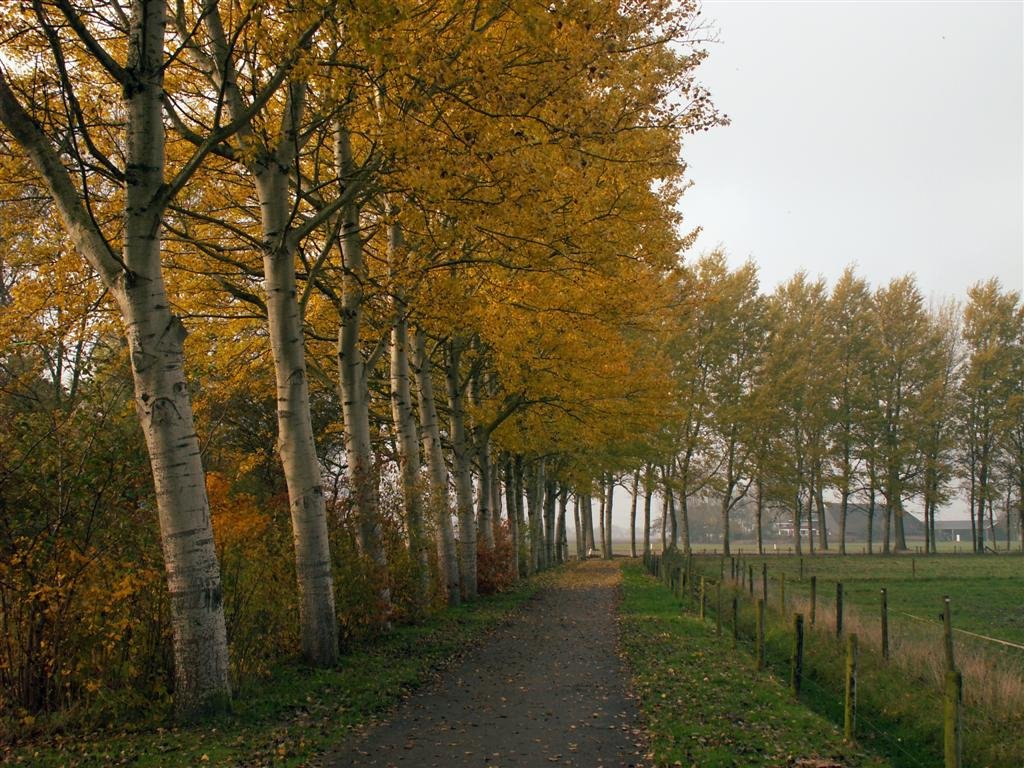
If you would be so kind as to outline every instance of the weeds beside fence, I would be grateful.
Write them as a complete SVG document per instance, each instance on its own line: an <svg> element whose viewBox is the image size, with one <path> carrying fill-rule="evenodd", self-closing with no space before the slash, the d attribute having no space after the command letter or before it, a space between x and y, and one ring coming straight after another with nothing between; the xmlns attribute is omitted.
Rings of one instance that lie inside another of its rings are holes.
<svg viewBox="0 0 1024 768"><path fill-rule="evenodd" d="M797 579L802 595L788 588L784 571L774 575L766 562L670 552L649 557L645 565L680 599L682 608L715 623L718 633L732 635L734 646L781 677L789 677L801 701L843 726L846 719L854 738L889 757L896 766L1024 766L1024 662L1014 643L1000 642L994 651L974 633L958 634L953 655L953 621L945 635L939 618L942 605L935 606L935 620L889 613L889 590L880 591L877 614L845 603L841 581L830 583L813 576L804 582L802 566ZM854 688L851 702L849 638L855 637Z"/></svg>

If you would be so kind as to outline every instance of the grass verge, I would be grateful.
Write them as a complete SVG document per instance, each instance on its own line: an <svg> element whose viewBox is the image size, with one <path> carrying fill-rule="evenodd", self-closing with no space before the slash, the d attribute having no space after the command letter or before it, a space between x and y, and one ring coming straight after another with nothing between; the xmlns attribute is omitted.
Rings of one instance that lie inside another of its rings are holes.
<svg viewBox="0 0 1024 768"><path fill-rule="evenodd" d="M730 639L715 636L712 628L694 618L681 614L679 601L661 583L645 574L638 562L624 565L621 615L623 648L632 673L634 686L650 738L650 758L659 766L699 766L703 768L754 768L758 766L842 766L846 768L890 765L884 760L845 743L837 727L800 704L775 677L754 670L752 659L745 653L734 651Z"/></svg>
<svg viewBox="0 0 1024 768"><path fill-rule="evenodd" d="M942 688L945 678L945 651L937 615L942 593L954 595L954 627L962 615L972 618L985 633L997 634L1010 623L986 628L983 617L993 604L1011 616L1020 612L1021 577L1011 571L1020 568L1021 558L959 555L910 558L836 557L806 558L801 578L799 558L786 557L753 560L756 594L761 596L761 562L768 562L767 656L769 664L783 675L788 667L792 641L792 612L799 611L810 619L809 578L817 575L816 625L806 630L804 703L832 719L841 720L845 654L843 640L835 637L835 581L844 581L844 634L856 633L860 642L858 736L900 768L941 765L943 760ZM956 665L964 674L963 765L972 768L1005 768L1024 765L1024 660L1019 650L994 648L958 634L954 638ZM693 557L696 573L715 580L725 571L725 605L731 600L730 563L715 557ZM890 588L890 660L883 659L879 608L879 585ZM752 648L755 612L748 587L740 590L740 634ZM911 611L932 617L930 622L911 621L892 607L902 600ZM779 573L786 573L786 611L782 612ZM983 578L991 579L988 600L975 582ZM684 568L686 560L675 554L673 564Z"/></svg>
<svg viewBox="0 0 1024 768"><path fill-rule="evenodd" d="M527 601L554 571L520 584L515 590L482 599L470 605L444 610L417 625L397 627L386 637L352 650L335 670L313 670L297 664L281 665L268 680L246 686L238 693L231 713L194 726L173 726L165 709L140 713L136 720L92 732L51 732L29 743L0 749L0 763L42 768L129 765L139 768L167 768L198 765L305 766L346 737L350 729L387 713L410 691L425 683L462 651L479 640Z"/></svg>

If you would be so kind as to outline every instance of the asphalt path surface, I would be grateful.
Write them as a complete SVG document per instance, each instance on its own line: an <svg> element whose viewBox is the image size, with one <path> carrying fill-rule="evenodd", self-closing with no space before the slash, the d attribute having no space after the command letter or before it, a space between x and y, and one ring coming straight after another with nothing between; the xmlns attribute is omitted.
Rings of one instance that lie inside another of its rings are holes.
<svg viewBox="0 0 1024 768"><path fill-rule="evenodd" d="M618 565L594 559L560 573L505 624L442 673L436 683L413 694L397 709L390 721L355 734L325 760L333 768L352 766L410 768L507 768L558 765L585 768L622 768L641 765L643 750L636 728L636 707L628 695L628 677L617 652Z"/></svg>

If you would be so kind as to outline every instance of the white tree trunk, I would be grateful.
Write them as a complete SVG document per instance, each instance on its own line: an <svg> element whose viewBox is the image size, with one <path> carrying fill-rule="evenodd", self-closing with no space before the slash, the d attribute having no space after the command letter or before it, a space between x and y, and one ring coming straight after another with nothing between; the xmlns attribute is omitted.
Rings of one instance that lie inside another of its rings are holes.
<svg viewBox="0 0 1024 768"><path fill-rule="evenodd" d="M474 512L471 467L471 450L467 441L465 421L465 394L462 386L459 367L463 342L456 339L450 341L446 378L448 392L456 497L456 508L459 525L459 566L462 596L469 601L477 596L477 575L476 560L477 536Z"/></svg>
<svg viewBox="0 0 1024 768"><path fill-rule="evenodd" d="M526 513L524 509L524 494L525 474L523 456L516 455L512 464L514 508L513 513L518 534L516 556L519 575L528 575L529 571L528 531L526 521Z"/></svg>
<svg viewBox="0 0 1024 768"><path fill-rule="evenodd" d="M553 479L546 479L543 486L544 492L543 510L544 514L544 546L542 567L549 568L555 563L555 551L557 544L556 533L557 485Z"/></svg>
<svg viewBox="0 0 1024 768"><path fill-rule="evenodd" d="M501 483L500 460L492 455L491 466L491 483L492 535L495 541L499 538L501 525L502 494Z"/></svg>
<svg viewBox="0 0 1024 768"><path fill-rule="evenodd" d="M585 555L589 556L590 552L595 549L595 541L593 523L592 499L589 493L582 497L581 506L581 520L583 525L584 547L584 551Z"/></svg>
<svg viewBox="0 0 1024 768"><path fill-rule="evenodd" d="M542 462L538 460L529 468L526 493L527 501L527 512L529 520L529 549L528 572L529 576L535 573L542 567L544 546L543 515L543 467Z"/></svg>
<svg viewBox="0 0 1024 768"><path fill-rule="evenodd" d="M639 470L635 470L633 477L633 481L631 502L630 515L630 547L631 557L637 558L636 533L637 499L638 499Z"/></svg>
<svg viewBox="0 0 1024 768"><path fill-rule="evenodd" d="M420 612L426 611L429 601L430 579L428 542L423 523L423 508L419 482L420 456L415 419L411 397L408 326L404 307L398 299L395 322L391 336L391 365L390 374L392 415L396 438L403 499L409 536L409 545L417 570L415 603ZM401 236L393 230L399 225L394 224L392 228L392 242Z"/></svg>
<svg viewBox="0 0 1024 768"><path fill-rule="evenodd" d="M492 552L495 547L494 524L494 516L492 484L496 482L493 476L493 469L490 458L490 451L489 440L481 436L477 453L479 471L478 476L477 492L479 512L478 517L478 528L484 549Z"/></svg>
<svg viewBox="0 0 1024 768"><path fill-rule="evenodd" d="M573 493L573 508L576 542L577 560L583 560L586 556L582 522L581 518L580 497L577 493Z"/></svg>
<svg viewBox="0 0 1024 768"><path fill-rule="evenodd" d="M297 296L293 250L287 244L286 232L289 212L288 177L283 163L272 162L257 174L257 189L261 203L264 251L263 256L268 324L275 373L278 434L278 447L288 491L300 601L300 623L303 656L312 664L331 667L338 660L338 640L332 567L320 462L316 450L311 414L305 358L303 320Z"/></svg>
<svg viewBox="0 0 1024 768"><path fill-rule="evenodd" d="M612 527L613 515L613 508L615 481L613 474L609 473L606 493L605 512L605 524L607 540L607 547L605 556L608 560L613 557L614 548Z"/></svg>
<svg viewBox="0 0 1024 768"><path fill-rule="evenodd" d="M354 203L343 206L341 243L345 266L342 281L341 313L338 346L339 381L342 402L348 471L354 507L358 522L360 544L364 553L373 564L380 610L386 614L390 612L391 599L388 575L388 563L380 518L376 468L373 459L369 420L369 398L366 362L359 346L364 295L363 287L369 275L364 259L359 210ZM336 133L335 153L339 176L342 180L354 178L355 172L349 133L346 127L340 125Z"/></svg>
<svg viewBox="0 0 1024 768"><path fill-rule="evenodd" d="M437 546L439 569L444 581L449 605L458 605L460 601L460 585L458 559L448 491L448 473L442 449L439 424L433 392L430 361L426 353L425 333L417 328L412 349L412 359L417 382L417 390L422 444L427 460L430 489L430 505L437 518Z"/></svg>
<svg viewBox="0 0 1024 768"><path fill-rule="evenodd" d="M644 504L643 545L642 551L645 559L651 554L651 522L653 487L653 474L648 467L646 474ZM685 498L682 502L685 510Z"/></svg>
<svg viewBox="0 0 1024 768"><path fill-rule="evenodd" d="M119 306L129 347L136 407L150 458L170 601L175 675L175 704L178 714L185 717L225 705L230 695L228 653L221 585L200 452L183 364L184 326L170 311L162 273L160 227L164 206L165 139L162 108L166 3L162 0L135 0L132 4L125 77L126 119L126 169L123 248L118 260L84 207L53 145L18 102L0 69L0 119L44 179L64 226L77 250L98 272Z"/></svg>
<svg viewBox="0 0 1024 768"><path fill-rule="evenodd" d="M568 557L567 543L566 520L568 497L568 489L564 486L560 486L558 498L558 509L556 525L556 553L555 562L558 564L565 562Z"/></svg>
<svg viewBox="0 0 1024 768"><path fill-rule="evenodd" d="M504 462L505 494L511 549L511 554L509 566L513 581L518 581L520 577L520 545L521 533L517 514L516 493L516 484L513 457L507 456Z"/></svg>
<svg viewBox="0 0 1024 768"><path fill-rule="evenodd" d="M211 8L204 20L212 51L208 59L217 66L210 74L213 84L223 90L229 116L243 126L239 130L240 139L262 149L243 163L254 179L261 212L262 254L268 328L275 372L278 446L288 492L299 591L300 629L303 656L308 662L325 668L334 665L338 658L337 623L331 558L320 462L316 450L310 407L304 345L303 316L297 294L294 259L297 247L290 228L294 209L289 181L295 163L307 90L304 81L290 82L275 145L262 144L257 137L237 80L232 52L217 8Z"/></svg>

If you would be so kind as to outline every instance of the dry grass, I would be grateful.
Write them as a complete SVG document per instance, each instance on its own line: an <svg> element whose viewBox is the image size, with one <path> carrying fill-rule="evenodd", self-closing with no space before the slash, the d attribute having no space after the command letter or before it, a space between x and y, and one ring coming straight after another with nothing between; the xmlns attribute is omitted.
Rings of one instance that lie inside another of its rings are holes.
<svg viewBox="0 0 1024 768"><path fill-rule="evenodd" d="M1011 653L1001 647L982 640L956 635L954 639L955 663L962 673L965 715L970 718L983 718L990 722L1010 722L1017 719L1024 710L1024 652ZM922 681L941 691L945 683L946 665L943 635L940 627L889 616L890 663L904 671L909 679ZM881 656L882 637L879 617L848 606L844 610L844 633L857 633L859 645ZM818 604L814 632L821 634L835 634L835 607ZM809 600L801 598L787 600L789 611L810 614Z"/></svg>

